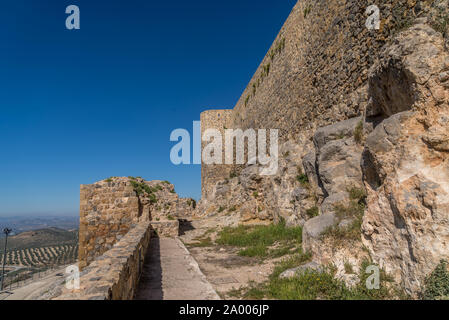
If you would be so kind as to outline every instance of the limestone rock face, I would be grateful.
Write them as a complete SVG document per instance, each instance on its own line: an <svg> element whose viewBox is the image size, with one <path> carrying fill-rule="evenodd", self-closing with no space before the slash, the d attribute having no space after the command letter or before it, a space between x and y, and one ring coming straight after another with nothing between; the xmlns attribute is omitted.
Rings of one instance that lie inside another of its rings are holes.
<svg viewBox="0 0 449 320"><path fill-rule="evenodd" d="M330 195L341 192L352 185L357 186L361 186L362 174L360 167L360 161L363 148L356 143L353 137L355 129L361 123L362 118L358 117L319 129L315 135L314 140L317 152L317 160L319 176L326 194Z"/></svg>
<svg viewBox="0 0 449 320"><path fill-rule="evenodd" d="M269 176L260 175L260 169L258 165L249 165L242 169L239 175L222 181L218 181L207 198L201 200L197 212L199 216L220 214L224 215L239 214L243 223L263 223L272 221L278 222L282 219L290 226L303 225L308 218L306 211L313 208L316 203L313 184L308 182L303 184L297 179L304 171L302 164L302 159L311 146L310 141L308 150L305 146L288 141L280 146L278 159L279 169L275 175Z"/></svg>
<svg viewBox="0 0 449 320"><path fill-rule="evenodd" d="M364 244L368 247L374 260L380 264L412 295L416 295L421 288L424 279L435 267L441 259L449 257L449 155L447 147L449 140L449 88L446 75L449 70L449 56L444 47L444 41L441 35L425 24L418 24L401 34L392 45L386 48L371 73L370 87L373 98L369 114L385 118L367 138L363 156L362 165L368 197L367 206L362 227Z"/></svg>

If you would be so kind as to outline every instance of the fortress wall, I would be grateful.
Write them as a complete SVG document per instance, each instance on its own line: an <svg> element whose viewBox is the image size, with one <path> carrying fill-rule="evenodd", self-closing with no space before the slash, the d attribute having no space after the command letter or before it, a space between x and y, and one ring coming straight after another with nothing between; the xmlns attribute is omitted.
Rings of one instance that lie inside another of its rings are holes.
<svg viewBox="0 0 449 320"><path fill-rule="evenodd" d="M118 241L134 226L138 219L139 213L139 200L131 185L124 179L111 182L102 181L91 185L82 185L80 189L80 219L79 242L79 263L81 269L90 264L97 257L101 255L108 250Z"/></svg>
<svg viewBox="0 0 449 320"><path fill-rule="evenodd" d="M132 229L117 243L110 249L85 268L80 277L80 290L69 290L65 288L64 284L57 288L53 295L55 300L132 300L138 287L138 284L144 262L145 254L149 246L151 234L150 222L146 221L140 223Z"/></svg>
<svg viewBox="0 0 449 320"><path fill-rule="evenodd" d="M400 30L408 26L413 18L419 15L430 1L389 0L300 0L295 6L269 51L246 88L234 109L233 118L234 126L238 128L280 128L281 142L291 139L298 140L300 138L309 139L317 128L361 115L366 106L367 77L369 69L378 55L380 48ZM380 9L381 29L369 31L365 25L368 16L364 13L371 4L376 4Z"/></svg>
<svg viewBox="0 0 449 320"><path fill-rule="evenodd" d="M299 0L295 6L275 40L241 96L233 110L209 110L201 114L202 133L208 127L221 127L226 123L228 128L279 129L280 144L291 140L300 145L311 144L313 134L318 128L359 116L366 110L368 103L368 73L383 46L402 30L410 26L415 18L428 15L429 5L434 1L390 0ZM206 200L216 182L227 179L233 170L240 171L241 166L212 165L202 164L202 198ZM380 30L368 30L365 24L368 18L366 11L369 6L375 4L380 8Z"/></svg>
<svg viewBox="0 0 449 320"><path fill-rule="evenodd" d="M200 117L201 125L201 137L207 129L216 129L220 131L222 135L222 144L224 148L225 144L224 137L225 139L224 130L227 128L232 128L232 110L210 110L202 112ZM223 165L208 165L203 163L201 168L202 186L202 198L206 199L212 190L215 182L229 178L232 170L232 166L221 164ZM202 150L207 143L202 141ZM222 158L224 162L224 149L223 149Z"/></svg>

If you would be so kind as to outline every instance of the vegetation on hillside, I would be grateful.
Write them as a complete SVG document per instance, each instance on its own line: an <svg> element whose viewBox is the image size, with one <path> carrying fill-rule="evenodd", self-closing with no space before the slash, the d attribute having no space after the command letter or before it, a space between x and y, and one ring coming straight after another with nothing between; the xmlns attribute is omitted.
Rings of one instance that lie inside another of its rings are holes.
<svg viewBox="0 0 449 320"><path fill-rule="evenodd" d="M78 256L78 249L77 230L69 231L56 228L43 229L25 232L19 234L8 238L8 242L6 260L6 265L13 265L29 267L45 267L57 265L62 265L72 263L76 261ZM3 256L4 238L0 242L1 253L0 251L0 261L3 261Z"/></svg>
<svg viewBox="0 0 449 320"><path fill-rule="evenodd" d="M424 300L449 300L449 280L448 261L442 260L432 273L425 279L424 286L423 290L421 295Z"/></svg>
<svg viewBox="0 0 449 320"><path fill-rule="evenodd" d="M243 256L264 258L262 257L277 257L282 256L294 250L299 250L302 238L302 227L287 228L284 221L280 222L282 223L265 226L239 226L235 228L228 227L223 229L218 235L217 244L237 247L241 248L239 255Z"/></svg>

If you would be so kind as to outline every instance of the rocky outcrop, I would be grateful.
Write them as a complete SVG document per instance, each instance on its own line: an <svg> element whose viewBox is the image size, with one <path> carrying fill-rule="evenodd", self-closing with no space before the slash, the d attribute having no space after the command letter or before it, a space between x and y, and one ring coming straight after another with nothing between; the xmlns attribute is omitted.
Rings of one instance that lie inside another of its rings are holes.
<svg viewBox="0 0 449 320"><path fill-rule="evenodd" d="M337 267L337 277L353 282L352 276L344 273L344 262L349 260L354 267L360 266L361 259L370 258L392 276L410 294L416 298L424 279L442 259L449 258L449 59L444 37L426 18L421 18L385 46L368 75L368 84L356 92L360 100L367 101L363 116L356 117L317 129L313 134L313 139L308 139L309 132L304 131L304 138L296 142L289 141L281 145L278 174L271 177L259 176L257 166L248 166L226 180L217 183L210 198L202 200L201 206L207 214L240 214L242 223L250 223L285 220L290 225L303 225L303 249L313 255L313 263L320 265L331 263ZM349 229L359 220L360 234L338 244L324 234L331 229Z"/></svg>
<svg viewBox="0 0 449 320"><path fill-rule="evenodd" d="M227 179L216 183L209 197L201 200L196 211L199 215L234 214L239 214L243 223L261 223L273 221L278 222L283 219L289 225L303 225L309 217L307 212L316 206L316 189L313 183L310 183L305 175L301 159L305 156L307 148L292 142L288 142L279 147L280 156L278 160L279 169L276 175L270 176L260 176L258 165L250 165L241 170L240 175L232 175Z"/></svg>
<svg viewBox="0 0 449 320"><path fill-rule="evenodd" d="M447 147L449 139L449 94L448 87L449 55L445 48L443 36L427 25L421 22L400 35L392 45L385 48L378 62L373 69L371 78L372 104L368 115L385 118L367 138L362 163L368 195L366 212L363 223L363 242L369 248L374 260L382 265L410 294L415 295L420 289L426 275L430 273L441 260L449 257L449 151Z"/></svg>

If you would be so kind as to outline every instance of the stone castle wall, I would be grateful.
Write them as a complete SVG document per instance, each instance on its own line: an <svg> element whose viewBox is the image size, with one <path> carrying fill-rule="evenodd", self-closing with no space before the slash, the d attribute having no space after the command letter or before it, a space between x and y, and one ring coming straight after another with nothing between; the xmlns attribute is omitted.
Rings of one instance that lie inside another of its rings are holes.
<svg viewBox="0 0 449 320"><path fill-rule="evenodd" d="M378 56L381 48L401 30L409 26L414 18L423 14L430 1L400 0L343 0L300 0L295 6L272 46L234 108L233 117L234 126L240 128L253 128L280 129L281 140L297 139L303 137L310 138L317 128L361 115L366 105L368 71ZM368 16L366 9L373 4L380 8L381 30L370 30L365 26Z"/></svg>
<svg viewBox="0 0 449 320"><path fill-rule="evenodd" d="M80 219L79 242L79 261L81 269L108 250L127 233L138 220L139 214L139 200L131 185L126 180L109 183L105 181L90 185L82 185L80 191Z"/></svg>
<svg viewBox="0 0 449 320"><path fill-rule="evenodd" d="M201 113L202 133L206 127L216 126L220 128L226 123L227 128L280 129L280 144L289 140L296 141L300 144L310 144L314 132L318 128L362 115L368 106L368 72L376 60L383 46L402 30L410 26L415 18L427 15L432 1L398 0L376 1L360 0L331 0L325 1L299 0L234 108L230 110L211 110ZM216 182L227 179L233 170L241 171L241 167L225 165L202 165L202 198L206 200ZM380 30L369 30L365 25L368 18L367 9L372 4L379 6L381 23ZM226 116L219 119L218 114Z"/></svg>

